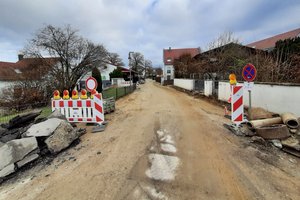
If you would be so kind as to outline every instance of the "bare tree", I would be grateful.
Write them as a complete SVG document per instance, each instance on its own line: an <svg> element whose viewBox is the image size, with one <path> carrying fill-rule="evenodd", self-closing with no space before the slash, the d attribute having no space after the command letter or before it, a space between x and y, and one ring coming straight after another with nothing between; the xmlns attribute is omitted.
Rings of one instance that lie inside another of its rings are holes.
<svg viewBox="0 0 300 200"><path fill-rule="evenodd" d="M145 77L148 77L152 76L153 72L153 68L152 61L147 59L145 61Z"/></svg>
<svg viewBox="0 0 300 200"><path fill-rule="evenodd" d="M122 60L119 55L120 54L114 53L108 53L107 55L107 59L108 63L109 63L116 66L124 66L124 64Z"/></svg>
<svg viewBox="0 0 300 200"><path fill-rule="evenodd" d="M139 74L137 75L142 75L145 69L145 62L144 57L141 53L137 52L133 52L135 53L130 54L130 59L129 64L132 70L136 71Z"/></svg>
<svg viewBox="0 0 300 200"><path fill-rule="evenodd" d="M238 39L234 36L233 32L229 31L225 32L224 32L221 34L214 40L208 44L208 48L207 49L209 50L223 46L230 43L239 43L239 39Z"/></svg>
<svg viewBox="0 0 300 200"><path fill-rule="evenodd" d="M25 48L25 55L28 56L42 58L49 57L55 57L59 58L59 64L52 67L50 75L57 81L52 83L60 90L66 89L70 89L75 86L77 80L84 74L91 69L96 66L100 66L105 60L107 56L108 52L104 46L100 44L95 44L88 40L78 35L78 31L71 28L71 26L69 25L62 27L55 27L51 25L48 25L43 28L39 30L36 34L33 39L31 39Z"/></svg>
<svg viewBox="0 0 300 200"><path fill-rule="evenodd" d="M155 74L159 76L162 76L163 75L163 71L161 67L153 69L155 70Z"/></svg>
<svg viewBox="0 0 300 200"><path fill-rule="evenodd" d="M190 74L195 73L199 73L199 69L201 68L198 68L196 61L191 55L192 54L182 54L177 60L176 58L174 62L175 76L177 78L189 78Z"/></svg>

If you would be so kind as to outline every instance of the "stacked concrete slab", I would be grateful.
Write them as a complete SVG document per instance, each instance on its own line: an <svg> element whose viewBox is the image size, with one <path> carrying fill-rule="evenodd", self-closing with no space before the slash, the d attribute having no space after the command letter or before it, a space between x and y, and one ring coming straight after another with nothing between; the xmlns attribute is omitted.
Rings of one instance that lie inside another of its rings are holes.
<svg viewBox="0 0 300 200"><path fill-rule="evenodd" d="M18 169L31 162L39 158L41 154L41 150L46 148L46 151L52 154L58 153L69 146L71 143L85 133L85 129L79 129L75 128L60 115L55 112L47 119L39 123L34 124L26 122L26 127L22 127L22 124L18 123L14 123L19 127L12 131L15 127L7 125L3 125L1 132L1 134L5 136L5 142L0 142L0 182L5 177L13 173ZM12 140L6 141L10 136L9 134L13 132L15 134ZM14 120L13 122L22 121L22 117L18 116L18 120ZM22 132L19 130L26 130Z"/></svg>
<svg viewBox="0 0 300 200"><path fill-rule="evenodd" d="M38 158L38 151L34 150L38 150L38 146L37 141L35 137L30 137L28 138L24 138L20 139L12 140L4 144L0 147L0 151L1 155L0 160L0 178L1 178L10 174L14 172L17 167L20 167Z"/></svg>

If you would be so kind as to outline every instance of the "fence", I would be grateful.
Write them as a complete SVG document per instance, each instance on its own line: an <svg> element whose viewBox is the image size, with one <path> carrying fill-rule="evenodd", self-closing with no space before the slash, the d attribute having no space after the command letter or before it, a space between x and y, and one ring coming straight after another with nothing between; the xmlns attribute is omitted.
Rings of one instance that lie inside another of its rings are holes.
<svg viewBox="0 0 300 200"><path fill-rule="evenodd" d="M200 79L195 79L194 82L194 89L199 92L204 92L204 91L205 85L204 87L205 81Z"/></svg>
<svg viewBox="0 0 300 200"><path fill-rule="evenodd" d="M133 86L121 87L116 87L110 88L106 90L103 91L103 97L104 99L112 97L114 97L114 99L118 99L124 96L133 92L136 88L136 84L131 85Z"/></svg>

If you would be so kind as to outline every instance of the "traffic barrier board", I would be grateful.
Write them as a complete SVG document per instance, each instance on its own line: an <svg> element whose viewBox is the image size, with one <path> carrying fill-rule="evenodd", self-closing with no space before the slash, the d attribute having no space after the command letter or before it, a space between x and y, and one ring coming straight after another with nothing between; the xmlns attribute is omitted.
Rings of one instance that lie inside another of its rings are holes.
<svg viewBox="0 0 300 200"><path fill-rule="evenodd" d="M241 85L237 86L233 86L232 91L231 109L232 111L231 119L233 123L239 124L243 122L244 109L243 102L243 86L239 86Z"/></svg>

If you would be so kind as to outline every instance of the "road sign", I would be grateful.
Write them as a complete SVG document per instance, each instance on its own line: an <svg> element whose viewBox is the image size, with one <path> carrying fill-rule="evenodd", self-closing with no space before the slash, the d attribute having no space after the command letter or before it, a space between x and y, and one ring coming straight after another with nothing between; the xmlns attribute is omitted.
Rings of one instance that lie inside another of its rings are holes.
<svg viewBox="0 0 300 200"><path fill-rule="evenodd" d="M257 72L255 67L254 65L249 63L250 64L246 64L248 65L244 66L242 73L242 77L243 75L244 80L249 82L253 81L256 77Z"/></svg>
<svg viewBox="0 0 300 200"><path fill-rule="evenodd" d="M92 91L97 88L97 84L98 86L96 79L92 77L89 77L86 81L86 89L91 92Z"/></svg>
<svg viewBox="0 0 300 200"><path fill-rule="evenodd" d="M254 82L244 82L244 89L250 91L252 90L254 86Z"/></svg>

